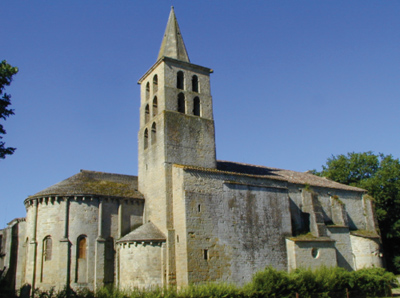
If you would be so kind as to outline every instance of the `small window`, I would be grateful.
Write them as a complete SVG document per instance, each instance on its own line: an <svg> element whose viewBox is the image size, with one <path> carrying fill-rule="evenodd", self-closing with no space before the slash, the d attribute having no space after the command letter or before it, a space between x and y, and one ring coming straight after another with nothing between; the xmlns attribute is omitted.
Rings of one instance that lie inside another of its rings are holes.
<svg viewBox="0 0 400 298"><path fill-rule="evenodd" d="M318 258L319 256L319 249L317 248L312 248L311 253L312 257L314 258Z"/></svg>
<svg viewBox="0 0 400 298"><path fill-rule="evenodd" d="M145 123L146 123L148 122L150 118L150 114L149 105L147 104L145 108Z"/></svg>
<svg viewBox="0 0 400 298"><path fill-rule="evenodd" d="M195 75L193 75L192 80L192 91L195 92L199 92L198 89L199 91L198 84L198 77Z"/></svg>
<svg viewBox="0 0 400 298"><path fill-rule="evenodd" d="M179 235L177 235L177 243L179 243Z"/></svg>
<svg viewBox="0 0 400 298"><path fill-rule="evenodd" d="M44 245L43 249L44 255L44 260L46 261L50 261L52 258L52 240L50 236L47 236L44 240L43 246Z"/></svg>
<svg viewBox="0 0 400 298"><path fill-rule="evenodd" d="M87 244L86 237L84 236L80 236L82 237L78 238L78 259L86 259L87 255Z"/></svg>
<svg viewBox="0 0 400 298"><path fill-rule="evenodd" d="M146 87L146 100L148 100L150 95L150 86L149 82L147 82Z"/></svg>
<svg viewBox="0 0 400 298"><path fill-rule="evenodd" d="M201 206L202 205L198 204L198 212L201 212Z"/></svg>
<svg viewBox="0 0 400 298"><path fill-rule="evenodd" d="M154 74L153 81L153 93L156 93L158 90L158 78L157 73L155 76Z"/></svg>
<svg viewBox="0 0 400 298"><path fill-rule="evenodd" d="M184 73L181 71L180 70L177 74L177 87L178 89L182 89L183 91L184 87Z"/></svg>
<svg viewBox="0 0 400 298"><path fill-rule="evenodd" d="M209 258L208 249L204 249L203 252L203 256L204 260L208 260Z"/></svg>
<svg viewBox="0 0 400 298"><path fill-rule="evenodd" d="M153 102L153 113L152 115L154 116L158 114L158 106L157 97L154 97Z"/></svg>
<svg viewBox="0 0 400 298"><path fill-rule="evenodd" d="M151 132L151 142L153 145L156 141L156 124L155 121L152 125Z"/></svg>
<svg viewBox="0 0 400 298"><path fill-rule="evenodd" d="M180 93L178 96L178 112L183 113L185 113L185 98L183 93Z"/></svg>
<svg viewBox="0 0 400 298"><path fill-rule="evenodd" d="M195 97L194 99L193 106L193 115L198 116L200 116L200 101L199 97Z"/></svg>
<svg viewBox="0 0 400 298"><path fill-rule="evenodd" d="M146 128L144 132L144 149L147 149L148 147L148 129Z"/></svg>

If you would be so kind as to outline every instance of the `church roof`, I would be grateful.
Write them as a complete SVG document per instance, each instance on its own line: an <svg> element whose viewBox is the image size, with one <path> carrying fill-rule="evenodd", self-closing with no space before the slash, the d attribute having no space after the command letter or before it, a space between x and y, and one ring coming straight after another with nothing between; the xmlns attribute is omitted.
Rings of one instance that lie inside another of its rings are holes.
<svg viewBox="0 0 400 298"><path fill-rule="evenodd" d="M159 53L158 58L159 59L165 56L186 62L190 62L186 49L180 30L175 14L173 6L171 9L169 17L164 35Z"/></svg>
<svg viewBox="0 0 400 298"><path fill-rule="evenodd" d="M143 198L142 194L137 189L137 177L135 176L98 172L85 170L81 170L78 174L72 176L41 191L32 196L28 197L30 198L46 196L72 196L89 195L102 196L126 198Z"/></svg>
<svg viewBox="0 0 400 298"><path fill-rule="evenodd" d="M253 165L242 163L226 161L217 161L217 169L211 169L188 166L182 166L186 169L191 169L205 171L210 171L224 173L234 173L240 175L246 175L264 177L266 178L286 181L295 184L307 184L311 186L330 188L362 192L366 192L366 190L360 188L342 184L323 177L320 177L307 172L299 172L269 167Z"/></svg>
<svg viewBox="0 0 400 298"><path fill-rule="evenodd" d="M148 222L134 230L129 233L117 241L118 242L128 242L149 241L166 241L166 237L165 236L152 222Z"/></svg>

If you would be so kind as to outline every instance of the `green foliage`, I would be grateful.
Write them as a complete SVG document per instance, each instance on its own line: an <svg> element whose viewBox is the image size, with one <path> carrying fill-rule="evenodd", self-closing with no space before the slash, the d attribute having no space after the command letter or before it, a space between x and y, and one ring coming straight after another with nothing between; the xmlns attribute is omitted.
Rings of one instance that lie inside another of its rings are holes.
<svg viewBox="0 0 400 298"><path fill-rule="evenodd" d="M382 268L372 268L349 272L342 268L336 267L333 268L321 267L315 270L307 269L298 269L288 274L288 273L268 267L265 270L254 275L253 280L248 284L244 286L244 291L245 297L294 297L297 292L299 297L306 298L317 297L321 298L336 297L345 297L346 289L355 296L364 295L375 296L390 295L390 286L398 286L395 276L391 273L387 272Z"/></svg>
<svg viewBox="0 0 400 298"><path fill-rule="evenodd" d="M397 271L398 272L400 272L400 256L398 255L396 255L393 259L393 264Z"/></svg>
<svg viewBox="0 0 400 298"><path fill-rule="evenodd" d="M268 266L266 269L254 275L252 281L240 288L234 285L221 283L209 283L197 285L191 285L180 290L173 287L167 288L159 288L122 290L111 287L105 287L100 289L95 293L88 290L80 290L76 291L66 288L61 291L50 290L44 291L35 290L33 297L38 298L132 298L206 298L228 297L243 298L280 297L284 298L295 297L297 292L301 298L333 298L346 297L346 289L351 293L350 297L382 297L382 295L390 296L390 288L399 286L395 276L381 268L372 268L349 272L342 268L336 267L332 268L322 267L315 270L307 269L298 269L290 273L277 270Z"/></svg>
<svg viewBox="0 0 400 298"><path fill-rule="evenodd" d="M356 153L352 152L345 155L341 154L327 159L326 166L322 166L323 169L320 175L328 178L337 182L349 185L358 186L359 181L370 178L379 168L379 156L375 155L371 151L363 153Z"/></svg>
<svg viewBox="0 0 400 298"><path fill-rule="evenodd" d="M15 75L18 71L18 67L13 67L7 63L4 59L0 64L0 119L6 120L9 116L14 114L14 110L7 108L11 103L10 98L11 100L11 95L4 93L5 86L9 86L11 84L13 75ZM7 134L2 124L0 124L0 159L4 159L8 155L12 155L16 148L9 147L5 147L5 142L1 141L3 137L2 138L1 134Z"/></svg>
<svg viewBox="0 0 400 298"><path fill-rule="evenodd" d="M253 277L252 281L248 284L244 286L244 292L248 294L251 297L289 297L293 293L292 289L293 283L292 283L288 273L285 271L279 271L271 267L268 267L264 270L256 273Z"/></svg>
<svg viewBox="0 0 400 298"><path fill-rule="evenodd" d="M192 285L186 288L184 288L177 293L177 297L194 297L198 298L219 297L241 297L242 295L241 291L236 286L231 284L217 283L205 283L207 284L196 285Z"/></svg>
<svg viewBox="0 0 400 298"><path fill-rule="evenodd" d="M86 288L80 289L76 291L75 291L68 287L65 287L61 290L57 291L53 288L47 291L40 290L38 289L34 289L32 297L35 298L94 298L96 297L94 293Z"/></svg>
<svg viewBox="0 0 400 298"><path fill-rule="evenodd" d="M397 282L396 278L393 273L388 272L381 268L371 268L367 269L363 269L353 272L350 277L350 285L353 291L358 293L367 295L372 296L390 296L391 290L391 284L395 285Z"/></svg>
<svg viewBox="0 0 400 298"><path fill-rule="evenodd" d="M342 296L348 286L350 277L350 273L344 269L339 267L331 268L321 267L316 270L306 269L299 269L294 271L290 276L293 283L295 292L299 293L300 297L331 297Z"/></svg>
<svg viewBox="0 0 400 298"><path fill-rule="evenodd" d="M391 155L377 154L370 152L358 153L353 152L343 155L333 156L327 160L326 164L321 172L314 172L314 174L325 177L338 182L366 189L374 199L375 206L385 252L388 262L389 269L399 272L400 268L395 263L395 257L400 255L400 162Z"/></svg>

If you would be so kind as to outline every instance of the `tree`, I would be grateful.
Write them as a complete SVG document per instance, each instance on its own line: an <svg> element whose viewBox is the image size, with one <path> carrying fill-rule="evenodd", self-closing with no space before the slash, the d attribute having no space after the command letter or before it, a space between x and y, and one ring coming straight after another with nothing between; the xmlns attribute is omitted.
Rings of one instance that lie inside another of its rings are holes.
<svg viewBox="0 0 400 298"><path fill-rule="evenodd" d="M362 153L350 153L333 156L327 160L326 165L322 167L322 172L314 171L314 174L326 177L330 179L341 183L359 187L366 189L375 201L375 208L381 234L384 249L389 269L400 272L400 164L399 159L394 159L392 155L374 154L370 151Z"/></svg>
<svg viewBox="0 0 400 298"><path fill-rule="evenodd" d="M14 75L18 72L18 68L13 66L9 65L5 59L0 64L0 119L6 120L9 116L14 114L14 110L7 107L11 104L10 98L11 100L11 94L4 93L5 86L9 86L11 84L13 75ZM6 130L4 128L2 124L0 124L0 159L4 159L8 155L13 154L16 148L9 147L5 147L5 143L1 140L3 139L2 134L6 134Z"/></svg>

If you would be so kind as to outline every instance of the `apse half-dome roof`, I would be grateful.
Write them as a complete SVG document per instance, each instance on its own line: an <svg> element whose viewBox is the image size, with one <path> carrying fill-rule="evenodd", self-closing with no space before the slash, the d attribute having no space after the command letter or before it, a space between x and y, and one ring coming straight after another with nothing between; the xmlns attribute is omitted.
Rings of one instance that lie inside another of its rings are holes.
<svg viewBox="0 0 400 298"><path fill-rule="evenodd" d="M117 241L118 242L147 242L151 241L160 242L166 241L166 237L152 222L148 222L143 225L132 231Z"/></svg>
<svg viewBox="0 0 400 298"><path fill-rule="evenodd" d="M137 190L137 176L125 175L83 170L82 170L77 174L72 176L43 190L28 198L48 196L73 196L88 195L103 196L125 198L136 198L143 199L143 195Z"/></svg>

